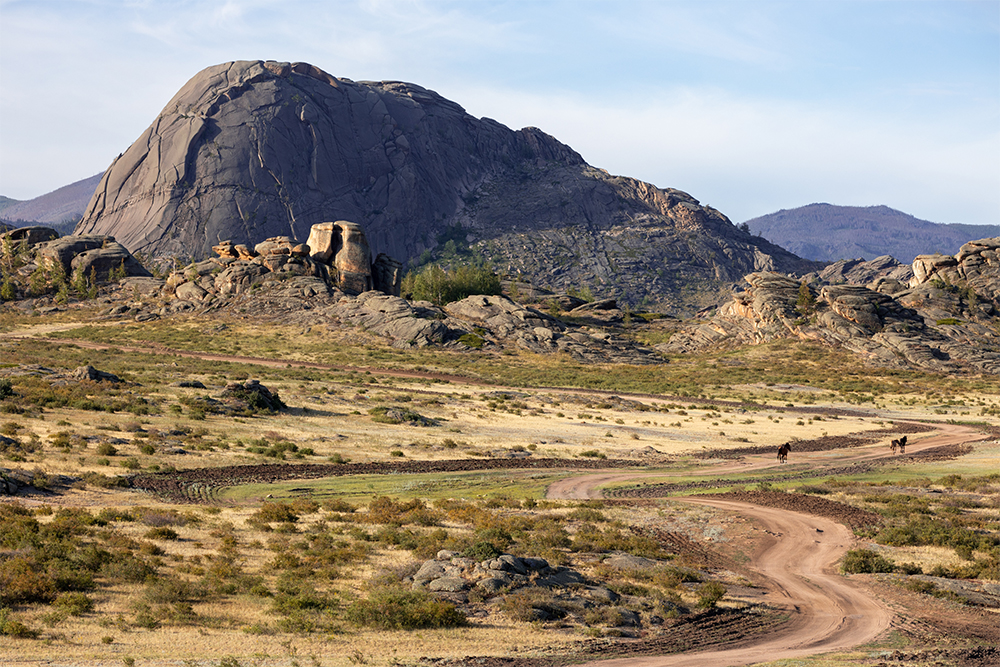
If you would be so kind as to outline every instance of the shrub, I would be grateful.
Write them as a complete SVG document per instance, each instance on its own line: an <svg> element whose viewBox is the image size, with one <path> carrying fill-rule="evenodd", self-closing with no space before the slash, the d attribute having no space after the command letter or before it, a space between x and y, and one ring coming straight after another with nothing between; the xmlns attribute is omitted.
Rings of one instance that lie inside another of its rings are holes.
<svg viewBox="0 0 1000 667"><path fill-rule="evenodd" d="M466 548L461 553L461 557L470 558L477 561L482 561L496 558L503 554L503 550L497 547L494 543L487 541L478 541Z"/></svg>
<svg viewBox="0 0 1000 667"><path fill-rule="evenodd" d="M423 591L412 591L399 588L387 588L374 591L367 600L360 600L353 603L347 608L346 615L349 621L357 625L386 630L409 630L413 629L461 627L467 625L467 620L464 614L451 603L440 600Z"/></svg>
<svg viewBox="0 0 1000 667"><path fill-rule="evenodd" d="M588 450L580 452L579 456L584 457L594 458L605 459L607 458L605 454L597 450Z"/></svg>
<svg viewBox="0 0 1000 667"><path fill-rule="evenodd" d="M71 615L78 616L93 610L94 606L94 601L84 593L80 592L65 592L58 595L52 604Z"/></svg>
<svg viewBox="0 0 1000 667"><path fill-rule="evenodd" d="M470 348L481 349L486 342L484 338L474 333L466 333L459 337L459 342Z"/></svg>
<svg viewBox="0 0 1000 667"><path fill-rule="evenodd" d="M0 604L6 605L11 604L37 602L50 602L56 598L57 590L56 583L52 576L33 559L23 556L0 561Z"/></svg>
<svg viewBox="0 0 1000 667"><path fill-rule="evenodd" d="M447 271L438 264L428 266L417 272L409 272L405 277L402 284L402 292L415 300L427 300L439 306L476 294L495 295L500 294L502 290L500 277L489 267L459 266Z"/></svg>
<svg viewBox="0 0 1000 667"><path fill-rule="evenodd" d="M4 607L0 609L0 635L18 638L35 638L40 634L39 631L31 629L22 622L12 618L12 613L10 608Z"/></svg>
<svg viewBox="0 0 1000 667"><path fill-rule="evenodd" d="M108 456L113 456L117 454L117 450L112 444L107 442L102 442L97 448L96 453L101 456L107 457Z"/></svg>
<svg viewBox="0 0 1000 667"><path fill-rule="evenodd" d="M583 611L577 609L567 601L560 599L556 593L546 588L525 587L518 590L505 597L499 606L502 612L513 620L525 622L563 618L572 611Z"/></svg>
<svg viewBox="0 0 1000 667"><path fill-rule="evenodd" d="M879 554L871 550L865 549L855 549L847 552L841 565L842 572L847 574L864 573L889 573L895 571L896 567L893 563Z"/></svg>
<svg viewBox="0 0 1000 667"><path fill-rule="evenodd" d="M179 539L179 536L177 532L169 527L163 526L152 528L143 535L148 539L168 540L175 541Z"/></svg>
<svg viewBox="0 0 1000 667"><path fill-rule="evenodd" d="M724 585L716 581L709 581L701 585L697 590L699 597L698 602L698 606L702 608L714 608L719 600L725 595L726 589Z"/></svg>
<svg viewBox="0 0 1000 667"><path fill-rule="evenodd" d="M299 520L299 516L295 512L290 504L281 502L265 502L247 521L255 526L259 526L274 523L293 523Z"/></svg>

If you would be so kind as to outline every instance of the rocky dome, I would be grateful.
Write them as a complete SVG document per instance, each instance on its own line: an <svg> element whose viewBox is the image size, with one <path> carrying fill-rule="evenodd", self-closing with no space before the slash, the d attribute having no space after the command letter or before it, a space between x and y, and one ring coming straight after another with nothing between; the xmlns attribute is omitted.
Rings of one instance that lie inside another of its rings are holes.
<svg viewBox="0 0 1000 667"><path fill-rule="evenodd" d="M203 258L223 239L250 246L270 237L305 238L313 224L331 220L353 220L364 226L373 253L385 253L405 263L453 241L461 249L475 248L505 273L524 275L540 286L561 290L589 287L626 303L666 300L682 311L719 298L719 288L754 270L805 272L816 266L732 225L724 215L682 192L608 174L587 164L574 150L534 127L514 131L490 119L472 117L461 106L417 85L393 81L359 82L337 78L307 63L240 61L213 66L197 74L172 99L144 133L108 168L75 232L79 234L111 234L134 253Z"/></svg>

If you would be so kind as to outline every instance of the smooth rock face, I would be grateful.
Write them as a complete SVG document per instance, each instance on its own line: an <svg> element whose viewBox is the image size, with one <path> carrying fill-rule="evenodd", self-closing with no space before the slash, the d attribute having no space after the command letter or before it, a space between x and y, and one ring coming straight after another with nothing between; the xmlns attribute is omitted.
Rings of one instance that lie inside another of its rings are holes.
<svg viewBox="0 0 1000 667"><path fill-rule="evenodd" d="M142 266L124 246L111 240L102 247L84 251L73 258L70 264L72 272L80 271L87 277L93 271L95 275L103 279L113 272L123 270L126 276L145 277L151 277L150 272Z"/></svg>
<svg viewBox="0 0 1000 667"><path fill-rule="evenodd" d="M94 234L74 235L62 237L39 245L37 251L39 262L44 262L53 265L57 262L62 265L67 275L71 274L72 268L71 263L76 256L87 251L101 248L107 242L116 240L112 237Z"/></svg>
<svg viewBox="0 0 1000 667"><path fill-rule="evenodd" d="M585 285L603 285L603 296L634 304L647 296L684 311L717 301L720 288L753 271L805 272L815 265L735 227L722 213L675 189L664 189L588 166L575 151L534 127L515 131L489 119L470 116L459 105L417 85L398 82L356 82L332 76L308 64L242 61L217 65L200 72L181 89L137 141L108 168L76 232L114 234L127 248L164 256L207 257L213 243L230 238L234 252L276 235L304 239L314 224L347 218L364 226L371 249L405 262L439 246L443 233L479 251L502 272L530 276L534 284L562 292ZM344 266L358 292L367 279ZM309 241L311 253L331 251Z"/></svg>

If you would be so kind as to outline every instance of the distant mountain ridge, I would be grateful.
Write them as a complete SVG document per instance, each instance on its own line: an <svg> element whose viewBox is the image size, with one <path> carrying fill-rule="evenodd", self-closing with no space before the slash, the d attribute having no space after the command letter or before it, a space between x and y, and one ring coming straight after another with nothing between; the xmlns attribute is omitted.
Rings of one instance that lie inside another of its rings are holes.
<svg viewBox="0 0 1000 667"><path fill-rule="evenodd" d="M43 224L57 228L61 233L71 233L73 228L82 215L103 175L103 172L59 188L53 191L29 200L17 200L0 196L0 220L15 224L20 223Z"/></svg>
<svg viewBox="0 0 1000 667"><path fill-rule="evenodd" d="M786 209L745 221L752 232L804 258L819 261L833 261L859 258L872 259L887 254L904 263L912 263L916 255L936 253L954 255L963 244L972 240L1000 235L1000 225L943 224L926 221L883 205L867 207L838 206L825 203L816 203L793 209Z"/></svg>

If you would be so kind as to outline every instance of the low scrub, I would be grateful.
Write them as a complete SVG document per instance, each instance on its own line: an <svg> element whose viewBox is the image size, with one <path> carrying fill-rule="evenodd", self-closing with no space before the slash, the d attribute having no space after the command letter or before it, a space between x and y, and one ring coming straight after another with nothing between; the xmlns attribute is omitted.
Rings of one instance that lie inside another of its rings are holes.
<svg viewBox="0 0 1000 667"><path fill-rule="evenodd" d="M466 616L451 603L437 599L426 592L406 590L401 588L384 588L372 592L368 599L355 601L346 608L346 619L357 625L384 630L409 630L429 628L442 628L461 627L467 625Z"/></svg>
<svg viewBox="0 0 1000 667"><path fill-rule="evenodd" d="M881 555L871 550L865 549L855 549L847 552L841 565L841 571L847 574L868 573L888 573L896 571L896 567L892 562Z"/></svg>

